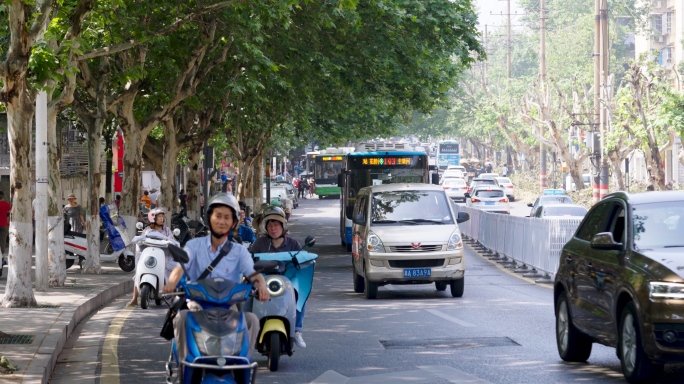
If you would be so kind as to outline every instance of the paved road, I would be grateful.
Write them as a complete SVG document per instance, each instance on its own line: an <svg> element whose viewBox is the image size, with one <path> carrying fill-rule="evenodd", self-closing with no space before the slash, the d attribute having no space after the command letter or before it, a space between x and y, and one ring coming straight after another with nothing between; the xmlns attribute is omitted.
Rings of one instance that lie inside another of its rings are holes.
<svg viewBox="0 0 684 384"><path fill-rule="evenodd" d="M266 371L264 356L257 357L260 367L257 382L278 384L301 383L333 384L352 383L569 383L573 382L624 383L614 349L596 345L588 364L563 363L556 352L551 288L531 283L510 274L467 248L466 254L467 266L464 298L454 299L446 292L437 292L432 285L380 287L378 300L369 301L352 291L350 256L339 246L337 200L303 200L293 219L292 235L300 240L310 233L317 237L316 251L320 256L316 272L315 289L308 303L304 334L308 347L297 350L293 357L284 356L277 374ZM90 355L91 363L96 357L102 364L66 364L79 356L83 359L84 348L74 347L65 350L54 378L69 377L74 382L96 382L91 378L102 376L101 383L163 383L164 364L170 344L157 336L165 313L164 308L140 309L119 311L125 302L122 298L93 317L102 330L86 333L83 343L92 345L92 336L108 334L98 352ZM684 368L668 366L667 375L670 383L680 382ZM105 330L102 324L104 318L114 325Z"/></svg>

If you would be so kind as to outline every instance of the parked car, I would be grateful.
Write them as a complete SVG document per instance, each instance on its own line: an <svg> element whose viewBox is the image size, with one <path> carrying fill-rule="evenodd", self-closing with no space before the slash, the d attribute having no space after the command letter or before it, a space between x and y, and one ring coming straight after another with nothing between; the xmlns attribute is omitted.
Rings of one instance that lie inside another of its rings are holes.
<svg viewBox="0 0 684 384"><path fill-rule="evenodd" d="M529 215L531 217L535 216L537 210L540 205L549 204L573 204L572 197L565 195L559 195L555 194L553 195L543 195L537 198L534 203L528 203L527 206L532 208Z"/></svg>
<svg viewBox="0 0 684 384"><path fill-rule="evenodd" d="M495 179L499 177L499 174L495 173L482 173L476 177L483 179Z"/></svg>
<svg viewBox="0 0 684 384"><path fill-rule="evenodd" d="M682 254L684 247L684 191L664 191L633 194L618 192L610 194L591 208L572 237L562 249L554 286L557 349L561 358L566 361L583 362L590 357L593 342L615 348L621 363L623 374L629 383L651 382L667 362L684 362L684 260Z"/></svg>
<svg viewBox="0 0 684 384"><path fill-rule="evenodd" d="M511 178L505 177L496 177L495 179L498 185L504 188L506 195L509 199L511 202L515 201L515 188L510 179Z"/></svg>
<svg viewBox="0 0 684 384"><path fill-rule="evenodd" d="M452 297L462 297L464 290L465 261L461 233L457 224L469 219L467 212L454 212L454 205L440 186L425 184L401 184L373 185L360 189L354 208L352 218L353 241L352 245L353 277L354 290L358 293L365 292L366 299L376 299L379 286L390 284L427 284L434 283L438 291L444 291L449 285Z"/></svg>
<svg viewBox="0 0 684 384"><path fill-rule="evenodd" d="M494 186L498 187L498 185L495 179L489 179L473 178L468 188L468 192L470 192L474 190L474 188L480 185Z"/></svg>
<svg viewBox="0 0 684 384"><path fill-rule="evenodd" d="M535 213L535 215L530 217L543 218L581 218L585 216L587 212L587 209L580 205L574 204L545 204L539 206Z"/></svg>
<svg viewBox="0 0 684 384"><path fill-rule="evenodd" d="M467 190L467 185L464 179L458 178L448 178L443 180L442 186L448 196L453 200L460 200L464 202L466 201L465 194Z"/></svg>
<svg viewBox="0 0 684 384"><path fill-rule="evenodd" d="M495 213L510 214L510 207L508 198L505 195L503 188L496 186L481 185L476 187L469 193L465 193L466 200L466 204L468 207L475 208Z"/></svg>
<svg viewBox="0 0 684 384"><path fill-rule="evenodd" d="M299 203L298 202L298 195L297 191L292 184L285 182L274 182L270 185L272 185L272 187L278 186L276 187L283 187L287 190L288 194L288 195L293 201L293 207L294 209L298 208Z"/></svg>
<svg viewBox="0 0 684 384"><path fill-rule="evenodd" d="M266 202L266 188L263 189L264 202L274 205L282 207L286 214L288 219L291 217L292 211L294 208L294 202L290 197L287 189L281 186L271 186L270 191L271 202Z"/></svg>

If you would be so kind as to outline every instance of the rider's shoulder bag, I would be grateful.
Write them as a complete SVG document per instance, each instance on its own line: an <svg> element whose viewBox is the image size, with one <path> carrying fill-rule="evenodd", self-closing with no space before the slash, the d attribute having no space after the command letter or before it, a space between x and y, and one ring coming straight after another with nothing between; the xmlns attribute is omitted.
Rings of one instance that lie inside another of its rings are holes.
<svg viewBox="0 0 684 384"><path fill-rule="evenodd" d="M160 336L168 340L174 339L173 320L179 311L187 307L186 305L186 300L180 299L175 302L169 309L166 315L166 317L160 333ZM225 255L229 253L232 248L232 241L227 241L222 248L219 254L205 270L200 276L198 280L201 280L205 278L210 274Z"/></svg>

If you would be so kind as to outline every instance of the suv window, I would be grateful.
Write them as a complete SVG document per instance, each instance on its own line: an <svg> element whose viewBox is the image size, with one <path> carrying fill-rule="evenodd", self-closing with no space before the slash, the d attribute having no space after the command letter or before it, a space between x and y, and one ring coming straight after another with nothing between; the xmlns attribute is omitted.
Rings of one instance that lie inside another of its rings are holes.
<svg viewBox="0 0 684 384"><path fill-rule="evenodd" d="M613 206L613 202L603 202L596 205L585 217L578 230L575 237L589 242L593 236L598 233L606 231L607 221L607 217L609 216L610 210Z"/></svg>
<svg viewBox="0 0 684 384"><path fill-rule="evenodd" d="M502 197L504 196L504 192L499 190L476 190L475 195L475 196L485 198L495 198Z"/></svg>

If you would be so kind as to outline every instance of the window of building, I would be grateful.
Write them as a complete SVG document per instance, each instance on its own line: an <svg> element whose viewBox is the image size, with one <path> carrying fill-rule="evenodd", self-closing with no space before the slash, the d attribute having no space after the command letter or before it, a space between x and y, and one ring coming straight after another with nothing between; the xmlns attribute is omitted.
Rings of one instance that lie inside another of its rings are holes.
<svg viewBox="0 0 684 384"><path fill-rule="evenodd" d="M651 18L651 25L654 36L657 36L662 34L663 28L663 19L662 14L653 14Z"/></svg>
<svg viewBox="0 0 684 384"><path fill-rule="evenodd" d="M666 14L665 27L665 34L669 34L672 33L673 13L674 12L669 12Z"/></svg>

